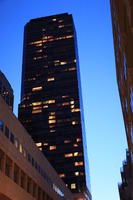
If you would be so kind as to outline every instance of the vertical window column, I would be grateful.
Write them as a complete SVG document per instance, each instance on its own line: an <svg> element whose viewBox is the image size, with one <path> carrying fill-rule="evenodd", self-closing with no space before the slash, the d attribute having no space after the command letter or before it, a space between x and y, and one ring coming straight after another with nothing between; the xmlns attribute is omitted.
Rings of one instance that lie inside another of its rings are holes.
<svg viewBox="0 0 133 200"><path fill-rule="evenodd" d="M5 153L1 150L0 151L0 170L3 172L5 172L5 169L6 157Z"/></svg>
<svg viewBox="0 0 133 200"><path fill-rule="evenodd" d="M12 174L12 170L13 168L11 159L7 156L6 157L5 168L5 172L6 176L7 176L11 178L12 178L13 172Z"/></svg>

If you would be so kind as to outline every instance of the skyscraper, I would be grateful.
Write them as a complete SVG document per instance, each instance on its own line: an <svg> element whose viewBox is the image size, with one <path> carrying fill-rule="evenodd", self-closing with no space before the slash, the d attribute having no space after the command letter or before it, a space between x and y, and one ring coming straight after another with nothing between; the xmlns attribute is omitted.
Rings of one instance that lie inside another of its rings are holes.
<svg viewBox="0 0 133 200"><path fill-rule="evenodd" d="M66 184L77 197L83 199L91 199L89 183L89 171L87 153L86 137L85 133L82 100L80 78L76 34L72 17L73 16L66 13L64 14L56 15L42 18L34 19L25 25L24 38L23 63L22 75L21 100L19 107L19 119L32 137L39 149L42 151Z"/></svg>
<svg viewBox="0 0 133 200"><path fill-rule="evenodd" d="M14 99L13 90L10 84L3 73L2 73L0 69L0 94L2 97L12 110L13 110L13 105Z"/></svg>
<svg viewBox="0 0 133 200"><path fill-rule="evenodd" d="M128 145L127 160L128 161L124 162L122 174L122 183L119 187L120 194L120 198L123 200L127 199L133 199L133 58L132 54L133 50L133 30L132 32L133 24L133 2L128 0L120 0L122 1L115 0L111 0L111 5L112 23L114 40L115 54L116 66L116 70L117 80L120 98L123 115L124 122L125 126L127 141Z"/></svg>

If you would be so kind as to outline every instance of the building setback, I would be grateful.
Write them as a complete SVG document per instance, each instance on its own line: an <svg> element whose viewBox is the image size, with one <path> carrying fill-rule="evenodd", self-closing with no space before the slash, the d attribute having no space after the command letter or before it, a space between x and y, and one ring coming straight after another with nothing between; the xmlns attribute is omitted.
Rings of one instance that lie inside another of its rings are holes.
<svg viewBox="0 0 133 200"><path fill-rule="evenodd" d="M84 124L83 110L81 90L79 67L77 43L75 30L72 15L66 13L63 14L40 18L31 20L31 21L25 25L24 37L23 61L21 95L21 102L19 105L19 119L32 137L39 149L41 150L70 190L79 198L84 199L91 199L89 183L89 172L87 152L86 138Z"/></svg>
<svg viewBox="0 0 133 200"><path fill-rule="evenodd" d="M122 1L115 0L111 0L111 5L112 23L114 40L115 54L116 66L116 70L117 80L120 98L122 110L123 112L123 116L125 127L128 146L127 156L127 160L123 165L123 171L121 171L122 179L122 183L119 187L120 195L120 199L123 200L133 199L133 58L132 54L133 50L133 30L132 32L133 24L133 2L128 0L120 0Z"/></svg>
<svg viewBox="0 0 133 200"><path fill-rule="evenodd" d="M13 90L10 84L3 73L2 73L0 69L0 94L2 97L12 110L13 110L14 97Z"/></svg>

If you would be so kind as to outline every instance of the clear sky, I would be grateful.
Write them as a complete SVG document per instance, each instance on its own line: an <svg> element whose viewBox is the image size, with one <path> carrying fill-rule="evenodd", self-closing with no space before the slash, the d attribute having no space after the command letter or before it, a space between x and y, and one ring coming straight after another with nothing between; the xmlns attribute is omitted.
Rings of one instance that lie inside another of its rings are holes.
<svg viewBox="0 0 133 200"><path fill-rule="evenodd" d="M20 0L0 0L0 68L6 76L14 90L15 100L14 111L17 116L17 109L20 98L21 75L22 67L23 32L24 30L24 26L30 19L40 17L67 12L73 14L73 16L77 33L81 78L83 98L88 149L88 153L90 166L91 188L93 200L119 200L118 188L117 185L120 180L120 168L122 165L122 161L125 159L126 139L121 108L120 103L116 79L115 64L113 42L110 7L110 0Z"/></svg>

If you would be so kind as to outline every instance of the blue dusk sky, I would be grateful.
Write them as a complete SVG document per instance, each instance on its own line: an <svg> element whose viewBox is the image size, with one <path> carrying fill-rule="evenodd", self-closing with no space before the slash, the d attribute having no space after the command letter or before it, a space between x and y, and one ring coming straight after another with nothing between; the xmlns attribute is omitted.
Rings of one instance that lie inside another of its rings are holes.
<svg viewBox="0 0 133 200"><path fill-rule="evenodd" d="M20 102L21 79L22 63L23 39L24 26L30 19L68 12L73 15L77 34L79 56L81 77L83 99L86 130L88 149L88 154L90 167L91 189L93 200L119 200L118 184L121 180L120 175L120 168L125 157L125 150L127 146L124 125L116 79L115 62L113 42L110 8L110 0L100 0L20 0L0 0L0 68L11 84L14 90L15 99L14 106L14 111L17 116L18 103Z"/></svg>

